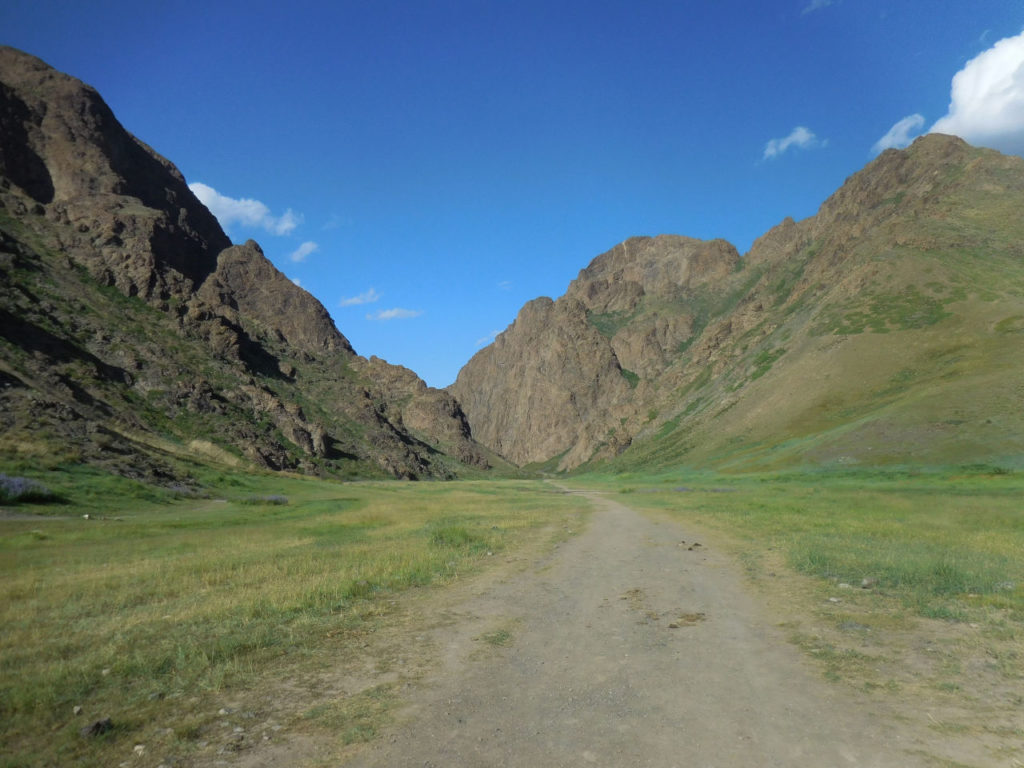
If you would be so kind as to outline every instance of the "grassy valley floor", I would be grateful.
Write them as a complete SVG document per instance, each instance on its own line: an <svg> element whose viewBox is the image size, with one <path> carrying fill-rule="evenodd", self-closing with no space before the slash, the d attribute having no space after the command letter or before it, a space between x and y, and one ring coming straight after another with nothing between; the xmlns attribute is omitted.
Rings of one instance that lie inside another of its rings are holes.
<svg viewBox="0 0 1024 768"><path fill-rule="evenodd" d="M452 583L565 531L586 505L534 482L401 483L397 482L338 483L275 475L212 474L203 478L203 491L171 492L74 467L36 475L63 503L5 505L0 520L0 752L2 766L132 765L185 764L247 749L253 741L303 733L335 748L374 737L399 681L415 673L395 668L401 658L415 658L418 650L378 641L401 618L403 595ZM110 718L97 735L84 737L79 730Z"/></svg>
<svg viewBox="0 0 1024 768"><path fill-rule="evenodd" d="M455 584L473 592L539 562L540 552L584 527L592 502L547 483L521 480L439 483L339 483L287 476L198 471L198 489L163 490L76 467L37 472L15 467L49 487L61 500L5 505L0 516L0 754L0 766L73 765L261 765L260 758L307 765L332 764L385 734L395 714L446 652L433 638L467 621L457 609L438 611ZM746 573L746 586L836 695L893 713L911 730L950 745L945 758L921 755L928 765L1024 765L1024 514L1024 477L980 466L946 470L854 470L754 475L668 473L577 476L560 482L589 489L689 532L672 546L688 557L709 546L734 558ZM475 655L533 642L513 617L471 637ZM110 731L82 737L81 729L110 717Z"/></svg>

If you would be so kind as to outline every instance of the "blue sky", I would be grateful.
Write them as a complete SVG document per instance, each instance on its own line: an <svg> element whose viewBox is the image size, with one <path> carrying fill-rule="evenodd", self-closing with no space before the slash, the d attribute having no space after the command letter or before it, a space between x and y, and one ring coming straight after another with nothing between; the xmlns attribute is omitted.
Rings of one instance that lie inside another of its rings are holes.
<svg viewBox="0 0 1024 768"><path fill-rule="evenodd" d="M127 128L175 163L219 217L234 242L257 239L272 262L321 300L358 352L410 367L435 387L448 385L471 355L513 320L523 303L542 294L557 297L592 258L630 236L669 233L730 240L741 250L787 215L802 219L885 146L898 146L935 125L1005 151L1024 152L1024 6L1017 0L811 0L650 2L493 0L368 0L364 2L71 2L7 0L0 7L0 42L20 48L97 87Z"/></svg>

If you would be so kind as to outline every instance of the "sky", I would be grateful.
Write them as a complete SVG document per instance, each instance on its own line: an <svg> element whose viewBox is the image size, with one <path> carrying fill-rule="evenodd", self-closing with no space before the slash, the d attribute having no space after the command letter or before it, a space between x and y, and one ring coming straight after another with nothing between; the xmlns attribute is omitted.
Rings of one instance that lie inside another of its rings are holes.
<svg viewBox="0 0 1024 768"><path fill-rule="evenodd" d="M592 259L630 236L668 233L730 240L742 252L781 219L809 217L844 180L881 152L934 129L1007 152L1024 153L1024 5L1018 0L543 0L224 1L6 0L0 6L0 43L20 48L97 88L125 127L176 165L236 244L254 238L278 269L321 301L358 352L409 367L433 386L448 386L468 359L512 322L523 303L542 295L557 297Z"/></svg>

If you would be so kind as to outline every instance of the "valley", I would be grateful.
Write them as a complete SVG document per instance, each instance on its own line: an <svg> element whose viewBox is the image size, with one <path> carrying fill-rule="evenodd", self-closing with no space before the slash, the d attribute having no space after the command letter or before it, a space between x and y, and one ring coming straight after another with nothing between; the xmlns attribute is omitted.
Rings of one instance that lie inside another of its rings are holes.
<svg viewBox="0 0 1024 768"><path fill-rule="evenodd" d="M71 472L50 490L73 503L34 503L3 519L3 670L8 765L318 765L527 764L548 755L553 764L671 764L677 755L741 766L757 755L772 755L787 765L1005 765L1019 759L1022 599L1021 479L1011 475L851 471L845 473L734 475L703 473L588 475L565 482L345 483L233 472L204 476L209 498L163 495L132 481ZM79 731L108 717L113 730L88 739Z"/></svg>
<svg viewBox="0 0 1024 768"><path fill-rule="evenodd" d="M630 237L592 260L558 298L536 297L442 389L429 387L411 370L356 351L318 299L281 273L255 241L233 243L172 163L124 128L95 89L23 52L0 46L0 622L0 768L31 766L716 765L1024 766L1024 507L1024 160L936 133L879 154L803 221L783 220L741 254L730 242L669 235Z"/></svg>

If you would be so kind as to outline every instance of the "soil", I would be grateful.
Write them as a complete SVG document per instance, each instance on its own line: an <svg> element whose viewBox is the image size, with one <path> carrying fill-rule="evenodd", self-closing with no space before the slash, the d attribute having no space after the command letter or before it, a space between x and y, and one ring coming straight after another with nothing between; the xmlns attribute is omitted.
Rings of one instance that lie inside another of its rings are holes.
<svg viewBox="0 0 1024 768"><path fill-rule="evenodd" d="M751 596L734 561L672 521L654 521L597 494L586 494L596 507L585 531L520 572L487 579L436 616L436 624L417 639L440 655L435 667L409 688L393 724L343 764L353 767L544 766L755 766L893 766L936 765L928 759L935 737L825 679L785 637L765 607Z"/></svg>

